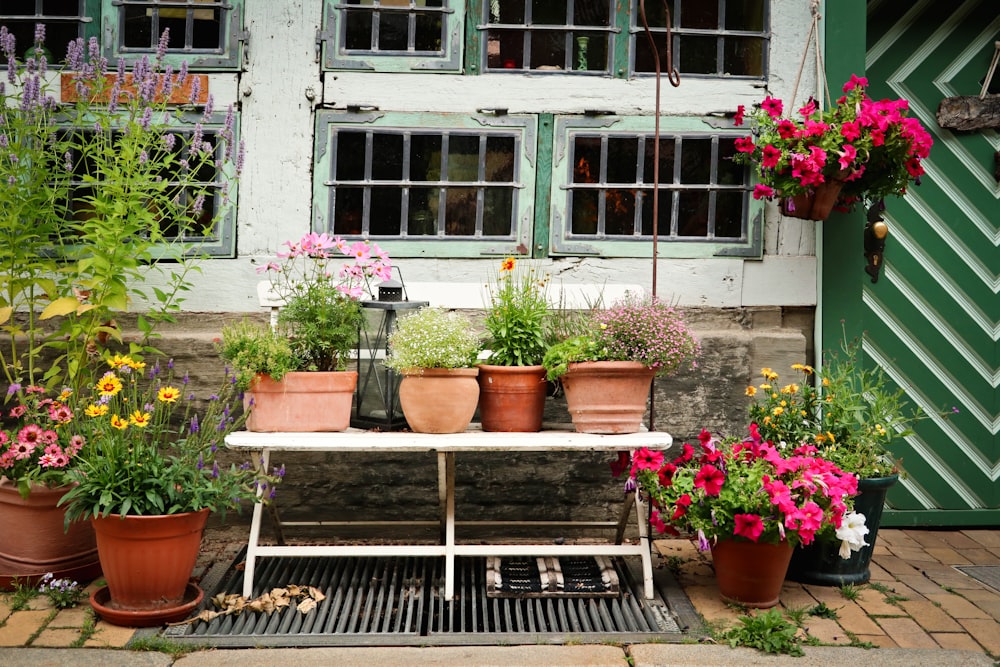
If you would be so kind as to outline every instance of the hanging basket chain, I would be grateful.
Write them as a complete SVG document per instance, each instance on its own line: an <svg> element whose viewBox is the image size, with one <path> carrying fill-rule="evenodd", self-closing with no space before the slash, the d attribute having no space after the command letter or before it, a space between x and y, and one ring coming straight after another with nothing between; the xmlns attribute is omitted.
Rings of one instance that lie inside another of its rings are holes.
<svg viewBox="0 0 1000 667"><path fill-rule="evenodd" d="M821 81L824 89L819 93L825 93L825 97L819 100L819 108L824 108L826 104L831 98L829 87L825 74L825 67L821 51L819 39L819 22L821 18L819 11L820 0L810 0L812 20L797 72L790 102L785 115L790 115L794 105L804 68L810 48L810 44L814 45L816 62L816 70L817 82Z"/></svg>

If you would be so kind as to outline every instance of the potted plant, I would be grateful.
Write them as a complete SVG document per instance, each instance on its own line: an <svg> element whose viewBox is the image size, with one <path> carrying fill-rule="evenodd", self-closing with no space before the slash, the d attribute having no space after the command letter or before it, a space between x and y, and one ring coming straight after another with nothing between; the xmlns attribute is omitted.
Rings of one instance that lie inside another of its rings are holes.
<svg viewBox="0 0 1000 667"><path fill-rule="evenodd" d="M808 418L803 418L794 440L814 444L821 456L858 477L858 493L853 503L863 542L848 554L832 529L821 532L814 543L796 550L788 574L790 579L807 583L827 585L861 584L870 578L869 566L877 538L881 516L887 492L899 480L900 466L891 453L892 442L909 434L912 423L922 417L921 409L910 409L900 388L892 391L882 369L865 369L859 364L857 345L844 342L841 355L828 355L819 374L820 384L818 391L811 384L813 369L807 366L792 366L804 374L803 383L792 383L790 391L779 390L781 399L808 405ZM772 412L780 406L772 391L751 407L752 414ZM770 377L777 381L777 375L771 372Z"/></svg>
<svg viewBox="0 0 1000 667"><path fill-rule="evenodd" d="M479 370L475 365L481 342L470 320L462 314L435 308L425 308L399 319L396 330L389 335L389 355L384 364L402 374L399 392L400 404L408 424L413 431L423 433L456 433L464 431L470 423L478 404L479 386L476 380Z"/></svg>
<svg viewBox="0 0 1000 667"><path fill-rule="evenodd" d="M488 303L486 308L485 325L487 334L485 363L480 363L478 379L480 387L479 411L482 428L487 431L540 431L547 389L546 372L541 363L547 348L548 306L546 292L547 278L539 276L534 268L509 257L502 261L499 271L487 286Z"/></svg>
<svg viewBox="0 0 1000 667"><path fill-rule="evenodd" d="M90 601L99 614L110 622L128 625L154 625L184 617L200 601L201 590L189 581L209 511L239 509L241 500L268 502L284 470L266 472L247 463L226 465L218 459L219 449L226 435L244 424L239 408L240 393L233 378L228 376L216 392L201 402L185 388L186 377L176 378L171 364L148 366L132 357L115 355L107 360L109 368L78 402L79 419L72 423L72 432L88 443L68 477L75 484L61 499L68 521L89 521L96 531L98 552L107 586L94 592Z"/></svg>
<svg viewBox="0 0 1000 667"><path fill-rule="evenodd" d="M65 510L56 504L69 489L69 472L77 465L79 453L86 443L83 437L72 433L71 424L77 416L70 404L72 393L66 390L55 396L49 396L43 387L14 385L7 391L10 399L0 430L0 508L5 536L0 547L0 588L10 586L14 579L34 581L48 573L75 579L95 578L100 572L93 529L87 524L74 524L65 529Z"/></svg>
<svg viewBox="0 0 1000 667"><path fill-rule="evenodd" d="M387 255L375 244L360 241L352 244L326 234L308 233L297 242L286 242L288 251L277 254L281 263L271 262L261 269L271 276L272 291L283 301L274 332L244 322L228 325L223 329L220 355L234 365L240 386L248 390L247 405L252 410L246 426L253 431L344 431L349 425L352 399L357 381L357 370L347 370L364 320L358 299L368 290L369 279L386 280L390 277L391 264ZM337 260L349 256L350 261Z"/></svg>
<svg viewBox="0 0 1000 667"><path fill-rule="evenodd" d="M889 196L903 196L910 181L918 182L924 171L920 162L929 155L933 140L917 119L908 115L908 100L872 100L866 93L867 79L853 75L843 86L843 94L832 109L823 110L812 98L798 110L797 116L783 116L784 104L779 98L767 97L749 113L751 135L737 140L735 161L753 165L757 182L753 195L757 199L781 198L783 213L790 216L816 220L825 219L834 206L849 207L863 199L875 202ZM745 110L741 105L737 111L735 123L742 126Z"/></svg>
<svg viewBox="0 0 1000 667"><path fill-rule="evenodd" d="M565 392L569 411L577 431L608 434L636 432L640 430L653 377L668 377L687 365L693 366L700 351L700 343L687 328L682 311L656 298L644 299L632 293L608 308L595 310L589 315L587 333L577 335L553 345L545 354L543 361L549 380L559 380Z"/></svg>
<svg viewBox="0 0 1000 667"><path fill-rule="evenodd" d="M816 448L806 445L782 449L761 437L755 425L750 425L748 437L722 439L702 430L697 447L685 443L679 456L666 462L663 453L642 448L623 460L616 473L628 468L630 487L636 485L652 504L650 523L661 533L696 535L700 550L711 550L721 596L726 600L753 607L770 607L777 603L794 546L813 543L818 533L831 526L848 533L850 501L857 488L857 478L816 454Z"/></svg>

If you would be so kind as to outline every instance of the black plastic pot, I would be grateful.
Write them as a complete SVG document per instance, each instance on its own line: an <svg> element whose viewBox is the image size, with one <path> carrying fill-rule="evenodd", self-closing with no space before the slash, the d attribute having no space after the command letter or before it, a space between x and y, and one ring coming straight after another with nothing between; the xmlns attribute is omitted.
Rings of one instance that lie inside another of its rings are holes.
<svg viewBox="0 0 1000 667"><path fill-rule="evenodd" d="M875 545L886 495L889 488L898 481L898 474L887 477L862 479L859 483L859 495L854 498L854 511L865 515L869 532L866 537L867 545L846 559L839 556L840 541L817 541L807 546L800 546L794 551L786 579L803 583L832 586L866 583L870 577L870 562Z"/></svg>

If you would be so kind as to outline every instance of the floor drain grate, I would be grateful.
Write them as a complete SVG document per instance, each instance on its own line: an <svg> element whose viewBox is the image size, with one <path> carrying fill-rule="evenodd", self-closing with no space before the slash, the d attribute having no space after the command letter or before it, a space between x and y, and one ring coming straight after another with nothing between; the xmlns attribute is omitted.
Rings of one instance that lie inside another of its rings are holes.
<svg viewBox="0 0 1000 667"><path fill-rule="evenodd" d="M353 558L306 557L300 558L262 558L258 561L257 592L294 584L317 586L327 597L308 613L299 613L295 603L270 614L250 611L165 629L166 638L214 646L458 645L588 642L686 641L688 626L700 626L689 601L664 568L657 571L658 595L652 600L644 600L638 568L620 559L608 561L620 583L620 591L612 597L579 596L570 598L516 597L503 598L487 596L487 558L461 558L457 560L456 599L448 602L442 598L444 561L440 558L357 557ZM204 608L210 608L210 598L219 593L238 593L242 587L242 551L235 561L210 573L202 583L206 591Z"/></svg>

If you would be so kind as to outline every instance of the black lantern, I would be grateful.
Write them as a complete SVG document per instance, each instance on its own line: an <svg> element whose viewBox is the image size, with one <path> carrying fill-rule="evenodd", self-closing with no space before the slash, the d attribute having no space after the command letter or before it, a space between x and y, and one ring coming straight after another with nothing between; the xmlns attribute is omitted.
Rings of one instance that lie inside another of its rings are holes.
<svg viewBox="0 0 1000 667"><path fill-rule="evenodd" d="M358 379L351 425L356 428L375 429L386 431L400 430L408 427L399 403L398 392L400 378L395 371L385 366L384 361L388 351L388 336L394 329L398 315L430 305L428 301L410 301L406 298L405 289L401 281L389 280L379 284L377 300L360 301L366 321L360 332L357 351Z"/></svg>

